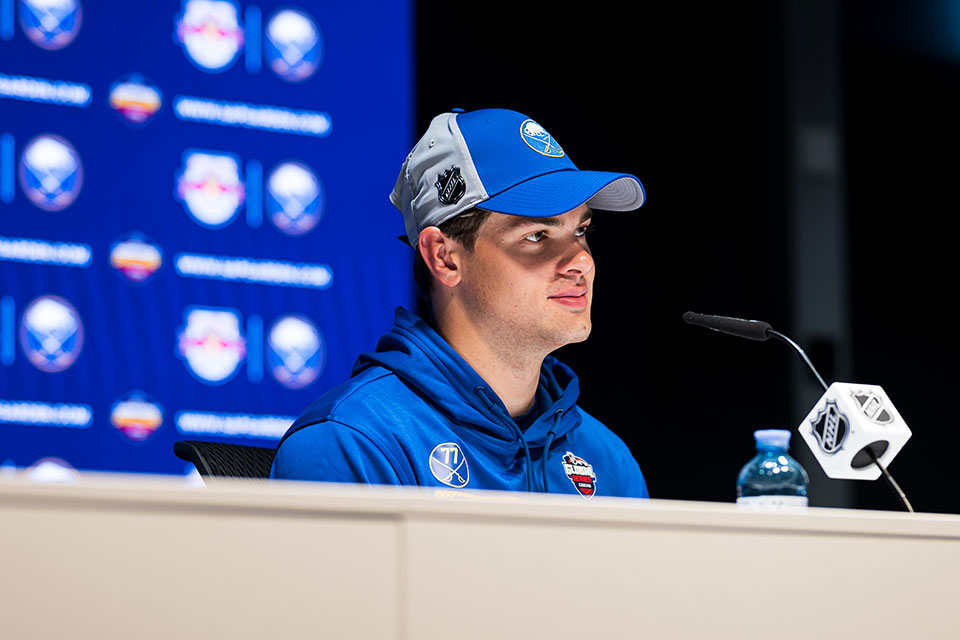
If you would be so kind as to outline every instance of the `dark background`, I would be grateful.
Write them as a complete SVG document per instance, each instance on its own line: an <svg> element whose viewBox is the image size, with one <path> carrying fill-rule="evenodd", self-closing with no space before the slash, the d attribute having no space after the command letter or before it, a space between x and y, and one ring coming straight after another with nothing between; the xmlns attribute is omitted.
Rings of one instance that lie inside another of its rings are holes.
<svg viewBox="0 0 960 640"><path fill-rule="evenodd" d="M593 334L586 343L566 347L557 354L581 376L581 406L616 430L630 446L645 473L653 498L733 501L737 471L753 455L753 429L795 428L811 407L792 404L790 370L796 358L783 344L750 342L684 325L680 317L686 310L764 320L790 336L792 304L818 305L817 298L794 302L790 292L791 254L818 248L796 245L789 231L789 68L785 43L794 27L785 1L653 3L521 6L504 2L451 4L424 0L417 5L417 137L436 114L453 108L511 107L539 121L560 142L580 168L632 172L642 180L649 198L639 213L602 213L591 241L598 267ZM834 58L839 86L847 289L852 381L883 385L914 433L890 469L918 511L959 512L943 463L958 442L949 402L957 383L954 362L959 347L952 331L938 322L951 303L955 217L957 87L960 83L960 12L953 2L836 2L838 50ZM901 509L889 488L879 481L811 484L811 505L828 504L827 493L843 484L849 507ZM832 345L805 345L829 382L833 375ZM792 450L803 456L806 445L795 435Z"/></svg>

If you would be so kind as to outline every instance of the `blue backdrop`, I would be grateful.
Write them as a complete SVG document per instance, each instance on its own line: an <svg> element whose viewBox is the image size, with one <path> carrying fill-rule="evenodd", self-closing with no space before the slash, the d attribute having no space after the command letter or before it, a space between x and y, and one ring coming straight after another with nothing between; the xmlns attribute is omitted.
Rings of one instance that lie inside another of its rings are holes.
<svg viewBox="0 0 960 640"><path fill-rule="evenodd" d="M370 349L390 323L394 306L413 304L409 249L395 238L403 232L401 218L386 199L413 138L411 6L407 3L303 2L296 6L263 0L255 4L202 0L151 3L75 0L0 0L0 462L8 469L30 467L46 459L78 469L184 473L186 464L171 455L174 440L209 438L270 446L309 402L348 375L357 353Z"/></svg>

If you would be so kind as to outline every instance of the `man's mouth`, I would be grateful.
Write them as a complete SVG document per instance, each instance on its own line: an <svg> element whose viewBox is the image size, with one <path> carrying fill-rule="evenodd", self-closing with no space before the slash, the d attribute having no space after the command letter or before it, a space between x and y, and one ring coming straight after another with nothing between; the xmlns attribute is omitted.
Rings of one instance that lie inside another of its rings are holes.
<svg viewBox="0 0 960 640"><path fill-rule="evenodd" d="M549 299L565 306L578 309L585 308L588 302L587 291L586 287L574 287L549 296Z"/></svg>

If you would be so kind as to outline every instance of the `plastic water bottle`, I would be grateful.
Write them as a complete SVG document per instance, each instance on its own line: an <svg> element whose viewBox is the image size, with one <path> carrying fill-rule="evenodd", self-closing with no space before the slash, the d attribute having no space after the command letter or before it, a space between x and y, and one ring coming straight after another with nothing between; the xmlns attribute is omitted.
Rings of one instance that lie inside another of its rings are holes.
<svg viewBox="0 0 960 640"><path fill-rule="evenodd" d="M769 509L802 509L808 505L807 491L809 479L807 473L799 463L787 453L791 434L788 430L769 429L754 431L757 453L741 470L737 480L737 504L749 507Z"/></svg>

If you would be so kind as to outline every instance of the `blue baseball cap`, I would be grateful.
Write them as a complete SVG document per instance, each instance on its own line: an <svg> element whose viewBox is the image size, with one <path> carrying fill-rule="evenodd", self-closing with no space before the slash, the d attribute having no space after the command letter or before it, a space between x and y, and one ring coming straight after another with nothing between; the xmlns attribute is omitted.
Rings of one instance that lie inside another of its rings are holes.
<svg viewBox="0 0 960 640"><path fill-rule="evenodd" d="M641 182L631 174L579 170L562 148L543 127L523 114L506 109L488 109L469 112L455 111L437 116L405 160L389 200L402 212L408 242L415 247L421 229L439 224L475 207L494 212L529 217L551 217L563 214L585 204L592 208L615 211L632 211L643 204L645 196Z"/></svg>

